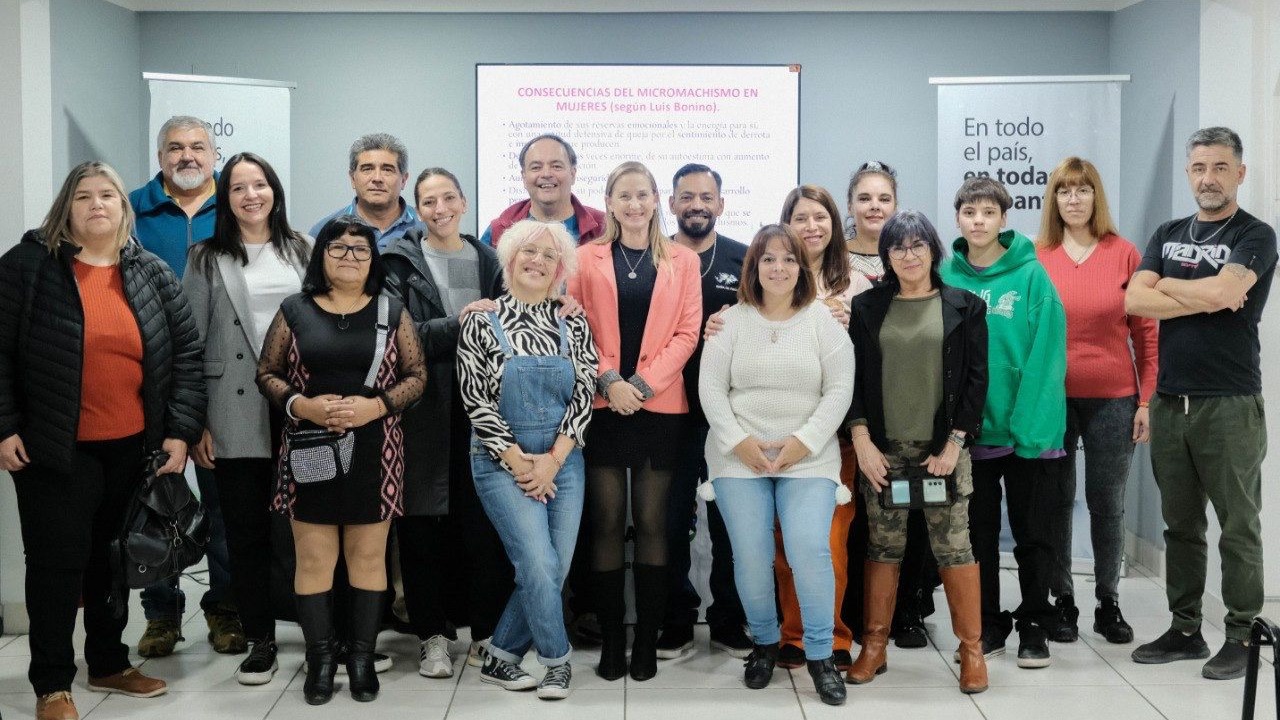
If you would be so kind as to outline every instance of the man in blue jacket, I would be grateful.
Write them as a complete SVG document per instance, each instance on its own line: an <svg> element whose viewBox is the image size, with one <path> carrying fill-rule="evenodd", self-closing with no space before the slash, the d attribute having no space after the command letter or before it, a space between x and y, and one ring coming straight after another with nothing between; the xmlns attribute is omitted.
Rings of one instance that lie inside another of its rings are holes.
<svg viewBox="0 0 1280 720"><path fill-rule="evenodd" d="M185 269L188 247L212 236L214 228L217 147L212 126L195 116L174 116L163 124L157 136L157 158L161 170L148 183L130 193L129 198L136 215L136 236L143 247L162 258L181 279ZM224 527L212 472L197 467L196 474L202 500L211 519L211 538L208 546L209 588L200 602L210 630L208 638L215 651L222 653L242 653L248 646L229 589L229 564ZM185 597L176 581L157 583L140 593L148 626L138 644L138 654L144 657L162 657L172 654L177 641L182 640L181 623Z"/></svg>

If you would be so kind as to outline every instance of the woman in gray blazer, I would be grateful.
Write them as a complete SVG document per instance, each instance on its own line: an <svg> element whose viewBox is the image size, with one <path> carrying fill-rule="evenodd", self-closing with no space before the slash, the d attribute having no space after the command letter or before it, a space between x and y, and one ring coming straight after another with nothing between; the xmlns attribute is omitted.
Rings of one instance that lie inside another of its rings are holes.
<svg viewBox="0 0 1280 720"><path fill-rule="evenodd" d="M214 235L191 248L183 285L204 345L204 376L210 396L206 430L191 454L198 465L213 469L226 526L231 568L231 585L251 649L237 671L237 680L244 685L267 684L278 667L269 592L271 552L270 498L275 484L274 460L277 456L280 422L256 388L256 369L266 332L283 299L300 291L312 239L289 228L283 188L272 166L254 153L239 153L227 161L217 183Z"/></svg>

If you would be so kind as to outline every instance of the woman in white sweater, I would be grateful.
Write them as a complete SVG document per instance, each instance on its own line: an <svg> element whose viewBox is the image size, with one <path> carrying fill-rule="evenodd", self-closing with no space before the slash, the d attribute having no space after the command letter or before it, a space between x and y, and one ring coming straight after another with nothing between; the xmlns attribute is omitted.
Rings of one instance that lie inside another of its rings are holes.
<svg viewBox="0 0 1280 720"><path fill-rule="evenodd" d="M699 391L710 427L706 453L711 492L725 520L735 557L735 580L756 645L746 667L744 681L750 689L767 687L778 656L780 633L775 603L773 523L777 515L799 596L808 668L821 699L828 704L844 704L845 687L831 660L835 589L828 534L835 505L849 502L849 492L839 482L840 456L835 433L851 401L854 360L850 338L823 303L815 302L816 284L804 247L793 230L780 224L761 228L748 248L739 289L739 304L724 312L724 330L707 341L702 359Z"/></svg>

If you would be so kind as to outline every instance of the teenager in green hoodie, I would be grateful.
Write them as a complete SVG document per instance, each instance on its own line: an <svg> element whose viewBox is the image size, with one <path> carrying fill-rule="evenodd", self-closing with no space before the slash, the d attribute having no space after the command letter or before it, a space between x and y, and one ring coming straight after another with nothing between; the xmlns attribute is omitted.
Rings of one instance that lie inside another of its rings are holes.
<svg viewBox="0 0 1280 720"><path fill-rule="evenodd" d="M1053 615L1048 586L1052 547L1047 529L1060 489L1059 477L1066 467L1063 439L1065 428L1066 319L1062 304L1049 276L1037 260L1033 243L1019 232L1003 230L1012 201L1004 186L996 180L980 177L966 180L955 196L957 224L963 234L953 242L954 254L942 265L941 274L947 284L973 292L987 302L989 386L981 431L972 452L974 489L969 508L971 542L982 571L983 652L990 658L1003 654L1012 619L999 608L999 542L1002 494L1006 501L1023 602L1014 613L1019 634L1018 665L1025 668L1047 667L1050 662L1045 624Z"/></svg>

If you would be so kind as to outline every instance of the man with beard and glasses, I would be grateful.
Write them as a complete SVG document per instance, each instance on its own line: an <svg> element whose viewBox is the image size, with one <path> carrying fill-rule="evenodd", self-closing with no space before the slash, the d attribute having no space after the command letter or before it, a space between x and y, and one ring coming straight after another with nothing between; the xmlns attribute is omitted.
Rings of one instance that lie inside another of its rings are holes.
<svg viewBox="0 0 1280 720"><path fill-rule="evenodd" d="M157 136L157 158L160 170L147 184L131 192L128 198L136 214L136 236L141 245L164 260L180 279L183 275L189 247L212 236L215 222L215 195L217 146L212 125L193 116L173 116L162 125ZM211 524L211 537L208 546L209 587L200 602L209 630L208 639L215 652L237 654L247 650L247 642L231 596L229 560L225 530L212 471L196 467L196 478ZM185 597L176 579L151 585L140 594L147 626L137 648L139 655L150 658L169 656L182 636L181 626Z"/></svg>
<svg viewBox="0 0 1280 720"><path fill-rule="evenodd" d="M684 384L690 409L680 460L674 474L667 515L668 531L668 599L663 629L658 642L657 657L664 659L678 658L694 647L693 630L701 600L689 578L691 541L696 525L696 490L699 483L708 480L705 459L705 445L709 427L698 396L699 369L704 341L700 336L698 346L684 368ZM690 163L674 173L670 208L679 229L672 239L699 254L702 283L703 326L711 314L735 302L747 246L715 232L716 221L724 211L720 174L705 165ZM712 552L710 583L712 602L705 611L712 645L738 658L745 658L754 646L744 632L745 616L735 586L732 551L723 520L714 502L706 505Z"/></svg>
<svg viewBox="0 0 1280 720"><path fill-rule="evenodd" d="M496 247L501 235L516 222L527 219L562 223L579 246L601 236L605 227L603 211L583 205L572 192L577 170L577 156L571 145L557 134L543 134L527 142L518 155L522 180L529 197L510 206L488 225L481 239L482 243Z"/></svg>
<svg viewBox="0 0 1280 720"><path fill-rule="evenodd" d="M1260 522L1261 470L1267 443L1261 384L1259 324L1278 259L1275 230L1239 207L1236 193L1246 174L1240 136L1226 127L1196 130L1187 142L1187 176L1198 207L1195 215L1167 222L1156 230L1126 292L1126 313L1160 320L1158 390L1150 403L1151 459L1166 525L1166 592L1173 621L1168 632L1132 652L1134 662L1152 664L1209 657L1210 651L1200 631L1207 562L1205 502L1212 503L1221 527L1222 598L1226 608L1224 646L1201 669L1205 679L1233 679L1245 674L1249 626L1263 605L1263 560Z"/></svg>
<svg viewBox="0 0 1280 720"><path fill-rule="evenodd" d="M399 139L387 133L374 133L359 137L349 149L349 178L355 197L350 204L339 209L320 219L310 230L311 237L318 237L321 230L330 220L343 215L356 215L374 228L379 249L384 249L411 230L425 228L413 207L407 204L401 196L408 179L408 164L407 149Z"/></svg>

